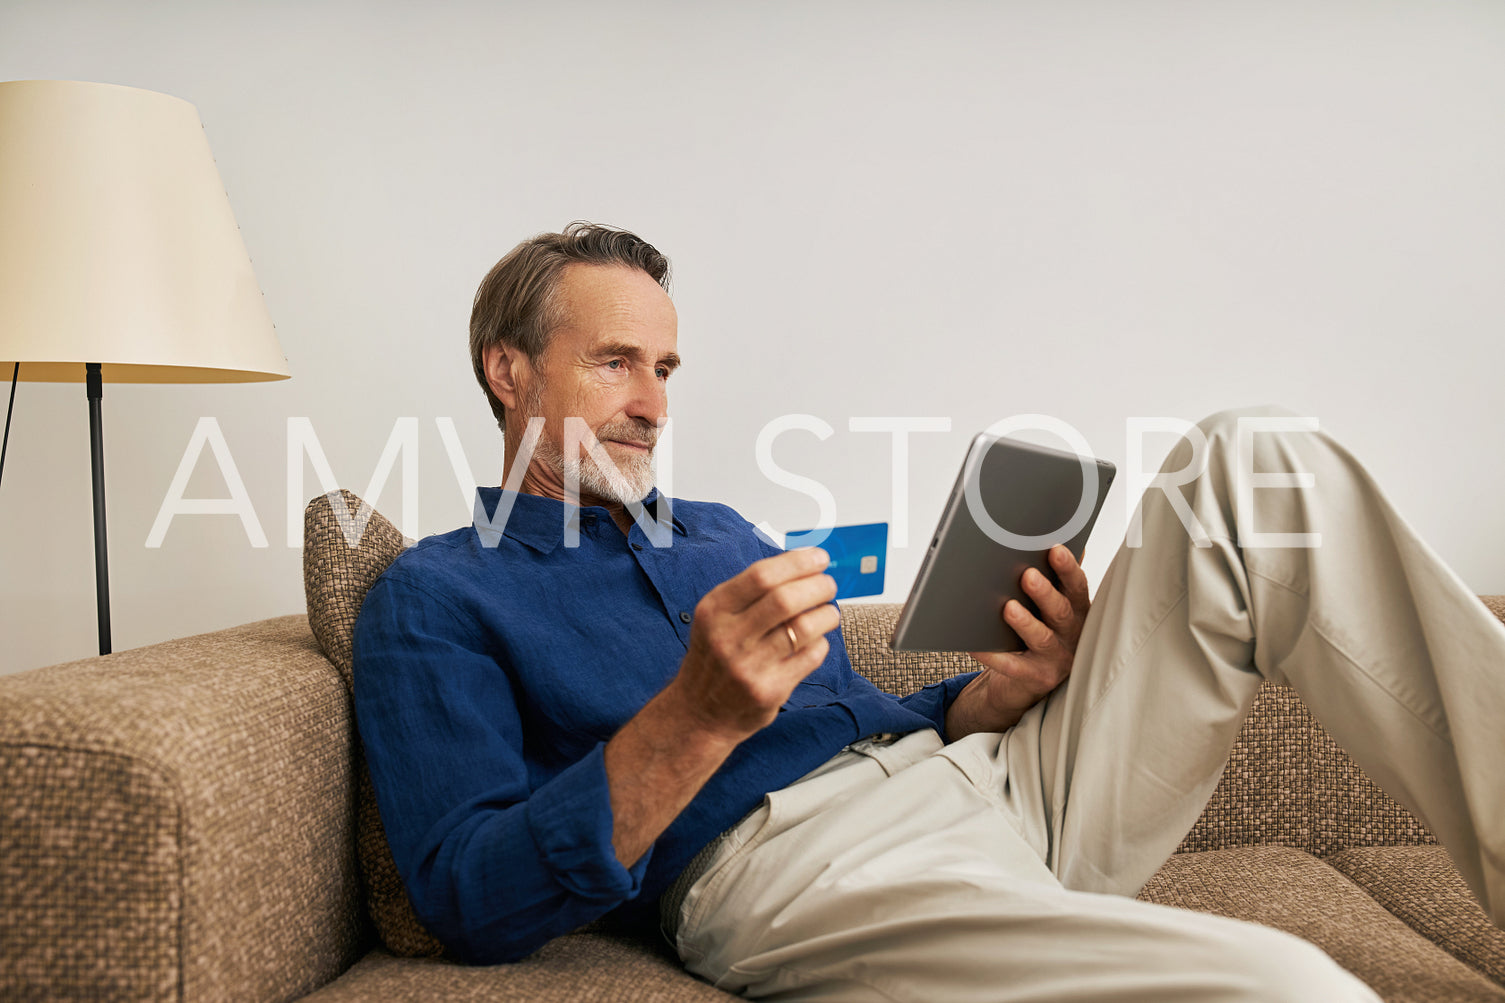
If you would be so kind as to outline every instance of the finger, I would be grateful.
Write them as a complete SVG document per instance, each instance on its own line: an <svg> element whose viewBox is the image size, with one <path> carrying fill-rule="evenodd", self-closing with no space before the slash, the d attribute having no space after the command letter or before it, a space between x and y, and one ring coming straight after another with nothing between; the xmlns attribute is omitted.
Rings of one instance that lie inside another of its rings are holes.
<svg viewBox="0 0 1505 1003"><path fill-rule="evenodd" d="M1076 611L1072 603L1037 569L1031 568L1025 571L1021 582L1026 592L1034 601L1044 620L1053 630L1064 632L1073 625Z"/></svg>
<svg viewBox="0 0 1505 1003"><path fill-rule="evenodd" d="M1002 614L1005 621L1016 633L1031 651L1042 653L1050 653L1058 642L1056 633L1034 616L1019 602L1011 599L1006 603Z"/></svg>
<svg viewBox="0 0 1505 1003"><path fill-rule="evenodd" d="M825 636L840 628L841 618L839 608L833 603L825 603L800 614L791 624L802 643L802 647L809 644L813 639Z"/></svg>
<svg viewBox="0 0 1505 1003"><path fill-rule="evenodd" d="M781 663L789 675L785 676L786 682L791 675L796 685L824 662L831 647L824 635L817 635L815 640L803 646L798 652Z"/></svg>
<svg viewBox="0 0 1505 1003"><path fill-rule="evenodd" d="M747 636L757 638L811 609L830 603L835 597L837 589L835 580L829 575L817 573L808 576L787 581L770 590L739 615L744 622Z"/></svg>
<svg viewBox="0 0 1505 1003"><path fill-rule="evenodd" d="M793 550L757 561L735 576L723 582L714 589L732 612L741 612L760 600L770 591L787 582L823 572L830 559L824 550L812 547Z"/></svg>
<svg viewBox="0 0 1505 1003"><path fill-rule="evenodd" d="M808 648L840 626L840 613L835 605L827 603L811 609L777 625L765 635L768 641L783 658L791 657Z"/></svg>
<svg viewBox="0 0 1505 1003"><path fill-rule="evenodd" d="M1088 580L1080 564L1066 546L1058 545L1051 550L1050 560L1061 584L1061 590L1077 612L1084 612L1090 605Z"/></svg>
<svg viewBox="0 0 1505 1003"><path fill-rule="evenodd" d="M970 656L983 665L985 671L1004 677L1012 684L1033 693L1047 691L1060 682L1057 672L1050 663L1013 652L969 652Z"/></svg>

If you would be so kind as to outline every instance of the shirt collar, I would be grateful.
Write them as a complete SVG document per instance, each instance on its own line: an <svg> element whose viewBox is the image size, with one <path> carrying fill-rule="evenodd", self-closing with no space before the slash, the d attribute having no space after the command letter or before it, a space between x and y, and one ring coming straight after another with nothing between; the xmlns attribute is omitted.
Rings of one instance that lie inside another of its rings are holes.
<svg viewBox="0 0 1505 1003"><path fill-rule="evenodd" d="M492 548L498 543L497 532L543 553L549 553L562 542L567 525L598 519L610 519L610 513L602 506L573 506L556 499L494 487L477 486L475 503L478 509L473 513L473 523L483 544ZM668 506L673 532L687 537L687 530L679 518L672 513L673 500L664 496L654 486L640 504L650 519L658 520L660 503ZM512 502L504 524L500 517L500 507L507 498ZM630 514L636 506L627 506Z"/></svg>

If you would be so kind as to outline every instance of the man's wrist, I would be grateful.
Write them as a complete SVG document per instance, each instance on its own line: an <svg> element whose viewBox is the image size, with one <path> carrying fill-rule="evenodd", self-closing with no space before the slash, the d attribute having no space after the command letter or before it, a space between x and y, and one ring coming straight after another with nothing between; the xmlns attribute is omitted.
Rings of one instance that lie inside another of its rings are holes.
<svg viewBox="0 0 1505 1003"><path fill-rule="evenodd" d="M648 705L666 735L674 736L675 741L695 753L725 757L749 736L725 725L706 713L706 709L675 678Z"/></svg>
<svg viewBox="0 0 1505 1003"><path fill-rule="evenodd" d="M1002 732L1013 726L1036 701L1030 701L1021 705L1000 696L994 692L995 673L985 670L977 675L956 697L947 709L945 717L945 740L950 743L977 732Z"/></svg>

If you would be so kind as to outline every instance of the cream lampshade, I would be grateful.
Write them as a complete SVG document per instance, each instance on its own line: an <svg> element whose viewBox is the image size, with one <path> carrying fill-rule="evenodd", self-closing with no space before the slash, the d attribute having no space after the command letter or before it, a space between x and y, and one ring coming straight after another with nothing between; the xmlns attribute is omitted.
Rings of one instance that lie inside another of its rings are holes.
<svg viewBox="0 0 1505 1003"><path fill-rule="evenodd" d="M94 467L96 567L101 654L110 650L100 407L102 382L169 383L247 382L286 379L290 375L195 106L169 95L124 86L72 81L0 81L0 378L52 382L87 382Z"/></svg>

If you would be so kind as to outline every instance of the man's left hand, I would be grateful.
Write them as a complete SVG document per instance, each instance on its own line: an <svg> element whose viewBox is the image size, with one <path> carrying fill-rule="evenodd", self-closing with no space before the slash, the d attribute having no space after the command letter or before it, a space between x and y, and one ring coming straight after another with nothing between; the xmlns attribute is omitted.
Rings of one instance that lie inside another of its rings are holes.
<svg viewBox="0 0 1505 1003"><path fill-rule="evenodd" d="M1037 618L1017 600L1008 600L999 615L1027 646L1018 652L969 652L985 670L956 697L946 715L946 739L950 742L976 731L1001 732L1013 726L1027 710L1067 679L1090 605L1087 578L1068 548L1058 544L1049 551L1049 561L1061 584L1059 589L1038 569L1027 569L1021 580L1022 587L1041 613Z"/></svg>

